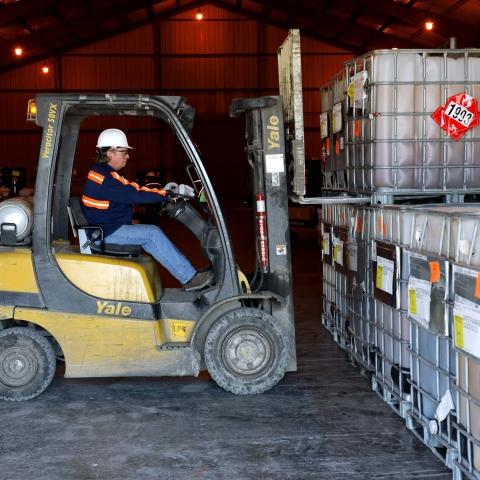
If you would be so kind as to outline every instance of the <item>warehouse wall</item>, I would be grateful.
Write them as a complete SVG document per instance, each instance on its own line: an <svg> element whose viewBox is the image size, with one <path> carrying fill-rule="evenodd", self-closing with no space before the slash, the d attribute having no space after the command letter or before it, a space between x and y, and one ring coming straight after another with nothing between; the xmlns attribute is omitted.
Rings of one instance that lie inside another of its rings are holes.
<svg viewBox="0 0 480 480"><path fill-rule="evenodd" d="M221 198L225 201L237 202L244 200L248 172L243 152L243 120L228 118L228 107L232 98L278 94L276 51L287 35L287 31L208 5L201 8L206 18L202 21L193 20L195 10L162 20L49 60L50 75L40 74L41 64L34 64L0 76L0 151L1 165L26 166L31 182L35 172L40 138L38 127L25 122L27 101L38 92L63 91L102 93L107 92L182 94L198 112L193 135L203 154ZM130 141L136 148L126 173L133 177L137 171L161 167L167 179L178 179L179 172L175 162L178 150L168 132L164 132L160 125L150 119L118 119L107 122L96 119L84 123L78 151L77 181L80 185L91 162L98 129L111 126L127 129ZM304 37L302 41L302 58L307 158L320 156L320 147L318 117L320 109L319 88L351 57L349 53ZM157 131L162 134L156 138L147 134Z"/></svg>

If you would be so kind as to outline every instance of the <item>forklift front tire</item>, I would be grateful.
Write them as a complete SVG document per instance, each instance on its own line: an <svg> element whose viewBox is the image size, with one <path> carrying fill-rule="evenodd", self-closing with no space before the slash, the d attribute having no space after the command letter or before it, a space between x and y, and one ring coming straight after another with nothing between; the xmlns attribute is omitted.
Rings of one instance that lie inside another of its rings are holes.
<svg viewBox="0 0 480 480"><path fill-rule="evenodd" d="M19 401L30 400L41 394L50 384L55 374L56 364L55 352L47 338L38 331L23 327L16 327L0 331L0 399L7 401Z"/></svg>
<svg viewBox="0 0 480 480"><path fill-rule="evenodd" d="M273 317L264 311L252 308L241 308L225 313L215 322L207 335L204 350L205 362L210 375L216 383L224 389L235 394L257 394L265 392L277 384L283 377L288 366L289 346L288 338Z"/></svg>

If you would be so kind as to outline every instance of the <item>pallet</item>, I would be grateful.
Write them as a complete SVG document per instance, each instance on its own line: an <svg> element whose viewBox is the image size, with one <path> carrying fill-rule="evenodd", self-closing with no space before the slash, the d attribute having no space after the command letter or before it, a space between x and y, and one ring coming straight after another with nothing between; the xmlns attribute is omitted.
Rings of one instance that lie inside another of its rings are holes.
<svg viewBox="0 0 480 480"><path fill-rule="evenodd" d="M454 467L454 463L458 458L458 449L453 439L451 443L446 439L439 435L432 433L429 425L427 425L426 421L418 416L413 410L409 410L405 419L407 428L426 446L431 450L433 454L445 464L449 468L453 471Z"/></svg>
<svg viewBox="0 0 480 480"><path fill-rule="evenodd" d="M480 471L476 470L473 464L473 458L468 459L468 450L467 446L469 443L471 448L473 441L464 430L462 426L455 424L458 434L458 455L453 464L454 480L480 480Z"/></svg>
<svg viewBox="0 0 480 480"><path fill-rule="evenodd" d="M372 386L372 390L403 419L406 419L407 413L410 409L411 403L410 395L404 394L403 397L400 393L393 390L387 385L383 381L383 380L374 373L371 378Z"/></svg>
<svg viewBox="0 0 480 480"><path fill-rule="evenodd" d="M433 191L375 191L371 192L345 189L330 189L328 188L323 190L323 195L327 198L341 197L345 204L346 195L351 195L351 198L365 198L365 204L377 205L412 204L430 204L435 203L439 204L474 203L480 202L480 191L476 192L465 192L459 191L455 192Z"/></svg>
<svg viewBox="0 0 480 480"><path fill-rule="evenodd" d="M394 364L391 360L385 357L383 353L376 349L375 354L375 370L372 376L372 390L376 392L398 415L405 419L408 411L411 409L412 401L411 389L408 381L409 377L409 371L403 369L399 366ZM391 381L397 387L393 387L388 383L386 383L385 378ZM387 365L392 369L389 373ZM388 375L391 377L388 379Z"/></svg>
<svg viewBox="0 0 480 480"><path fill-rule="evenodd" d="M324 313L323 315L322 313L322 324L328 332L330 332L333 336L335 331L335 326L332 319Z"/></svg>

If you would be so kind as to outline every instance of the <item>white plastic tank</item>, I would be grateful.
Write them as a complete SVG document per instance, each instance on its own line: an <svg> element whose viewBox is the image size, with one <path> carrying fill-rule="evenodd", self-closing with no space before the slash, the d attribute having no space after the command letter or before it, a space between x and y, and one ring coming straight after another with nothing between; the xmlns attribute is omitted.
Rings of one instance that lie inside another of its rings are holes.
<svg viewBox="0 0 480 480"><path fill-rule="evenodd" d="M379 190L400 192L435 191L439 192L476 190L480 188L478 181L480 139L478 127L467 131L460 141L455 141L443 132L430 115L451 96L464 92L478 99L480 72L480 50L377 50L352 60L346 66L351 75L348 81L348 88L353 116L346 119L348 126L346 133L348 180L350 189L375 191ZM363 75L363 88L355 83Z"/></svg>
<svg viewBox="0 0 480 480"><path fill-rule="evenodd" d="M19 197L19 198L8 199L0 203L0 225L8 223L16 225L16 236L17 242L25 241L31 233L33 229L33 217L32 206L24 199Z"/></svg>
<svg viewBox="0 0 480 480"><path fill-rule="evenodd" d="M458 415L460 424L464 426L468 435L475 440L475 444L472 440L468 440L473 448L473 465L476 471L480 473L480 448L478 445L480 441L480 362L476 359L464 355L460 352L458 355L458 378L455 380L459 389L459 410ZM465 463L470 464L471 460L465 457Z"/></svg>

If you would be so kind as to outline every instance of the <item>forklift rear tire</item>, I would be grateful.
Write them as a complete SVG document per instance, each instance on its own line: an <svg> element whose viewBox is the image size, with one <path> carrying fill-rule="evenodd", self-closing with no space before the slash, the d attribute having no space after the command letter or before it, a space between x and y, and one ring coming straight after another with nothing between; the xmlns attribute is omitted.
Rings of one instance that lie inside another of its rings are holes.
<svg viewBox="0 0 480 480"><path fill-rule="evenodd" d="M289 348L289 340L275 319L264 311L252 308L242 308L225 313L215 322L209 331L206 340L204 350L205 362L209 373L216 383L224 389L235 394L257 394L267 391L277 384L283 377L288 366Z"/></svg>
<svg viewBox="0 0 480 480"><path fill-rule="evenodd" d="M49 341L38 331L22 327L16 327L0 331L0 399L7 401L19 401L30 400L41 394L50 384L55 374L56 364L55 352Z"/></svg>

